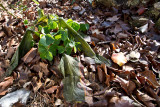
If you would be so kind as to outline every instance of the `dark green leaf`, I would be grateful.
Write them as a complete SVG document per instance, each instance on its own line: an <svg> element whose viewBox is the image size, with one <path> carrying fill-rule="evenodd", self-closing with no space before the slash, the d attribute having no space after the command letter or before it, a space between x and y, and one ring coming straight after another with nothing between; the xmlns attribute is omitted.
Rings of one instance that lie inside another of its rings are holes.
<svg viewBox="0 0 160 107"><path fill-rule="evenodd" d="M44 34L49 34L50 32L50 28L47 26L46 26L42 28L41 32Z"/></svg>
<svg viewBox="0 0 160 107"><path fill-rule="evenodd" d="M40 25L38 27L38 31L41 31L43 27Z"/></svg>
<svg viewBox="0 0 160 107"><path fill-rule="evenodd" d="M84 32L88 30L89 28L89 24L80 24L80 31Z"/></svg>
<svg viewBox="0 0 160 107"><path fill-rule="evenodd" d="M64 41L68 38L68 34L67 31L63 30L59 30L58 33L59 34L61 34L61 38L63 42Z"/></svg>
<svg viewBox="0 0 160 107"><path fill-rule="evenodd" d="M54 38L49 34L46 35L41 37L39 43L44 46L48 46L52 43L54 42Z"/></svg>
<svg viewBox="0 0 160 107"><path fill-rule="evenodd" d="M66 48L62 46L59 46L57 47L58 51L59 55L60 54L64 53L65 49Z"/></svg>
<svg viewBox="0 0 160 107"><path fill-rule="evenodd" d="M52 44L49 49L50 52L52 52L52 55L55 56L56 56L57 50L57 45L53 44Z"/></svg>
<svg viewBox="0 0 160 107"><path fill-rule="evenodd" d="M8 68L6 74L5 72L5 76L9 76L12 72L17 66L18 65L21 58L30 50L33 45L33 41L32 32L33 31L27 30L19 46L16 51L11 60L10 67Z"/></svg>
<svg viewBox="0 0 160 107"><path fill-rule="evenodd" d="M69 56L71 53L73 48L69 47L66 48L66 52Z"/></svg>

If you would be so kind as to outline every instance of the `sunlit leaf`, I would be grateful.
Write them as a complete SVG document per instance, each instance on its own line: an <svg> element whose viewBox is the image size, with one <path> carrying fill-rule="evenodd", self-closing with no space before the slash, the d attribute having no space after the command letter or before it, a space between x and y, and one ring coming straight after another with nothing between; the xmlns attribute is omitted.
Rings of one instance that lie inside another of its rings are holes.
<svg viewBox="0 0 160 107"><path fill-rule="evenodd" d="M39 2L37 0L33 0L35 3L39 5Z"/></svg>
<svg viewBox="0 0 160 107"><path fill-rule="evenodd" d="M118 64L120 66L125 65L123 64L127 63L127 59L124 55L123 53L113 53L111 57L111 59L112 59L114 63Z"/></svg>

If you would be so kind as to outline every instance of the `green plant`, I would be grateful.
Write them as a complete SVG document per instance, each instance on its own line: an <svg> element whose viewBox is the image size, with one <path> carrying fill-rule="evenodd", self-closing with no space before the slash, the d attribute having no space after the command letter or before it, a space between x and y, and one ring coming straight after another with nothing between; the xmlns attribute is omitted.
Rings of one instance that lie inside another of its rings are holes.
<svg viewBox="0 0 160 107"><path fill-rule="evenodd" d="M44 15L42 10L40 10L39 13L39 18L36 24L38 31L35 32L36 35L40 37L40 39L38 45L38 52L40 53L40 57L43 59L46 59L50 61L54 58L53 57L57 55L57 54L61 54L65 53L69 55L73 52L76 53L78 49L79 51L80 49L80 42L76 42L72 36L68 34L68 29L62 26L59 21L59 17L55 15L51 15L47 16ZM70 19L69 19L65 22L70 26L76 31L85 31L89 28L87 24L80 24Z"/></svg>

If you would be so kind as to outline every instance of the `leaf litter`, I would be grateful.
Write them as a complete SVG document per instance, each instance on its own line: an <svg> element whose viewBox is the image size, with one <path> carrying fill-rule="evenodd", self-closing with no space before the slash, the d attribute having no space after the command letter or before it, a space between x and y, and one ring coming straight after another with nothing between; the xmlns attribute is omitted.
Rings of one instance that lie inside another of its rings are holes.
<svg viewBox="0 0 160 107"><path fill-rule="evenodd" d="M0 19L0 49L1 47L0 56L0 75L2 78L10 64L14 68L12 73L0 83L1 96L5 97L9 100L7 96L9 93L13 97L12 93L16 92L19 94L19 89L24 87L32 93L25 99L25 103L20 100L17 100L11 104L24 104L28 106L59 106L57 105L66 106L72 106L70 105L79 106L108 106L112 107L127 106L131 107L136 106L146 106L151 107L160 106L159 94L160 92L159 88L160 80L159 74L160 70L159 65L160 65L159 52L160 48L159 41L159 32L154 23L158 26L157 19L152 16L151 21L147 14L148 11L152 6L159 10L158 3L155 3L146 1L148 7L142 3L143 6L135 6L125 8L121 7L106 7L102 5L96 5L97 2L92 1L92 6L89 2L76 0L71 6L68 0L60 1L57 0L56 3L48 2L47 1L39 2L39 7L44 9L44 13L54 13L64 18L73 19L80 23L88 23L90 26L89 31L82 32L91 38L87 42L82 38L77 37L82 34L76 32L72 33L83 43L83 52L72 53L71 56L65 55L58 55L52 59L54 61L49 61L45 59L41 59L36 45L26 48L27 44L23 44L24 32L28 26L24 24L22 20L16 19L5 11L1 10L2 19ZM22 12L25 18L26 18L30 21L34 20L38 18L36 10L38 6L35 2L29 1L29 3L23 1L24 4L28 6L28 10L24 8ZM61 18L61 21L70 32L74 30L68 26ZM8 10L19 14L15 9L12 8ZM102 63L106 61L104 58L110 61L110 65L107 61L106 64ZM13 61L10 59L16 59L14 65L12 65ZM18 51L23 54L19 58ZM18 8L16 4L8 2ZM99 57L98 55L102 55L104 57ZM99 59L103 60L101 64ZM62 66L58 69L59 64ZM9 6L5 6L6 8L10 8ZM0 102L4 104L1 99ZM132 5L129 1L128 4ZM16 98L20 98L17 95ZM38 40L34 38L35 41ZM20 49L22 43L23 45Z"/></svg>

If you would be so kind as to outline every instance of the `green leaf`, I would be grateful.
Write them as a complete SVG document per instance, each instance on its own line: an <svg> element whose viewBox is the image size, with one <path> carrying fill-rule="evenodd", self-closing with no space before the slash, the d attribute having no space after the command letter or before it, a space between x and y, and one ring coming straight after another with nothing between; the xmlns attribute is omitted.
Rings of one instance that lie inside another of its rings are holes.
<svg viewBox="0 0 160 107"><path fill-rule="evenodd" d="M64 86L63 91L63 95L65 99L67 102L80 101L85 101L85 95L84 90L78 87L78 84L80 84L81 75L80 71L79 62L72 57L68 55L64 54L64 55L61 59L60 63L59 68L63 75L64 79L62 81Z"/></svg>
<svg viewBox="0 0 160 107"><path fill-rule="evenodd" d="M38 19L37 24L41 22L48 22L47 16L44 16L40 17L40 19Z"/></svg>
<svg viewBox="0 0 160 107"><path fill-rule="evenodd" d="M52 61L53 59L52 51L51 53L48 48L48 47L43 45L39 43L38 52L40 53L40 57L43 59L49 59L47 60Z"/></svg>
<svg viewBox="0 0 160 107"><path fill-rule="evenodd" d="M84 32L88 30L89 28L89 24L80 24L80 31Z"/></svg>
<svg viewBox="0 0 160 107"><path fill-rule="evenodd" d="M38 27L38 31L41 31L43 27L40 25Z"/></svg>
<svg viewBox="0 0 160 107"><path fill-rule="evenodd" d="M71 26L74 30L78 31L80 29L80 25L72 20L73 19L68 19L67 22L67 24Z"/></svg>
<svg viewBox="0 0 160 107"><path fill-rule="evenodd" d="M48 25L49 23L49 28L52 29L56 29L57 27L57 23L55 21L49 20Z"/></svg>
<svg viewBox="0 0 160 107"><path fill-rule="evenodd" d="M80 42L82 47L83 51L85 54L86 55L90 57L95 57L96 55L92 49L89 45L81 36L81 35L77 32L70 26L61 18L59 18L61 25L63 28L67 28L70 35L72 35L74 37L75 41Z"/></svg>
<svg viewBox="0 0 160 107"><path fill-rule="evenodd" d="M61 34L54 36L55 40L57 40L61 39Z"/></svg>
<svg viewBox="0 0 160 107"><path fill-rule="evenodd" d="M74 40L81 43L82 51L83 49L84 54L90 57L95 59L97 62L104 63L108 66L112 66L111 65L110 61L102 56L96 56L95 52L94 52L87 42L83 39L81 35L77 32L70 26L61 18L59 18L61 25L63 28L67 28L70 35L72 35L74 38Z"/></svg>
<svg viewBox="0 0 160 107"><path fill-rule="evenodd" d="M57 34L61 34L61 38L63 42L64 41L67 40L68 36L68 35L67 31L63 30L59 30Z"/></svg>
<svg viewBox="0 0 160 107"><path fill-rule="evenodd" d="M24 21L25 26L26 25L28 24L28 20L26 18Z"/></svg>
<svg viewBox="0 0 160 107"><path fill-rule="evenodd" d="M32 1L35 2L38 6L39 4L39 2L35 0Z"/></svg>
<svg viewBox="0 0 160 107"><path fill-rule="evenodd" d="M60 54L64 53L65 49L66 48L62 46L59 46L57 47L58 51L59 55Z"/></svg>
<svg viewBox="0 0 160 107"><path fill-rule="evenodd" d="M16 68L19 63L20 59L31 49L32 46L33 48L33 42L32 31L31 30L27 30L23 37L23 38L19 46L16 51L11 60L10 66L7 70L5 74L5 76L7 76L11 75L12 71Z"/></svg>
<svg viewBox="0 0 160 107"><path fill-rule="evenodd" d="M66 52L69 56L71 53L73 48L69 47L66 48Z"/></svg>
<svg viewBox="0 0 160 107"><path fill-rule="evenodd" d="M49 51L53 53L51 54L54 56L56 56L57 50L57 45L53 44L49 47Z"/></svg>
<svg viewBox="0 0 160 107"><path fill-rule="evenodd" d="M44 15L44 11L42 9L38 9L38 14L39 18L42 18Z"/></svg>
<svg viewBox="0 0 160 107"><path fill-rule="evenodd" d="M52 43L54 42L54 38L49 34L46 35L41 37L39 43L44 46L48 46Z"/></svg>
<svg viewBox="0 0 160 107"><path fill-rule="evenodd" d="M74 47L74 53L78 52L77 51L77 49L75 45Z"/></svg>
<svg viewBox="0 0 160 107"><path fill-rule="evenodd" d="M48 26L46 26L42 28L41 31L43 34L49 34L50 32L50 30Z"/></svg>

